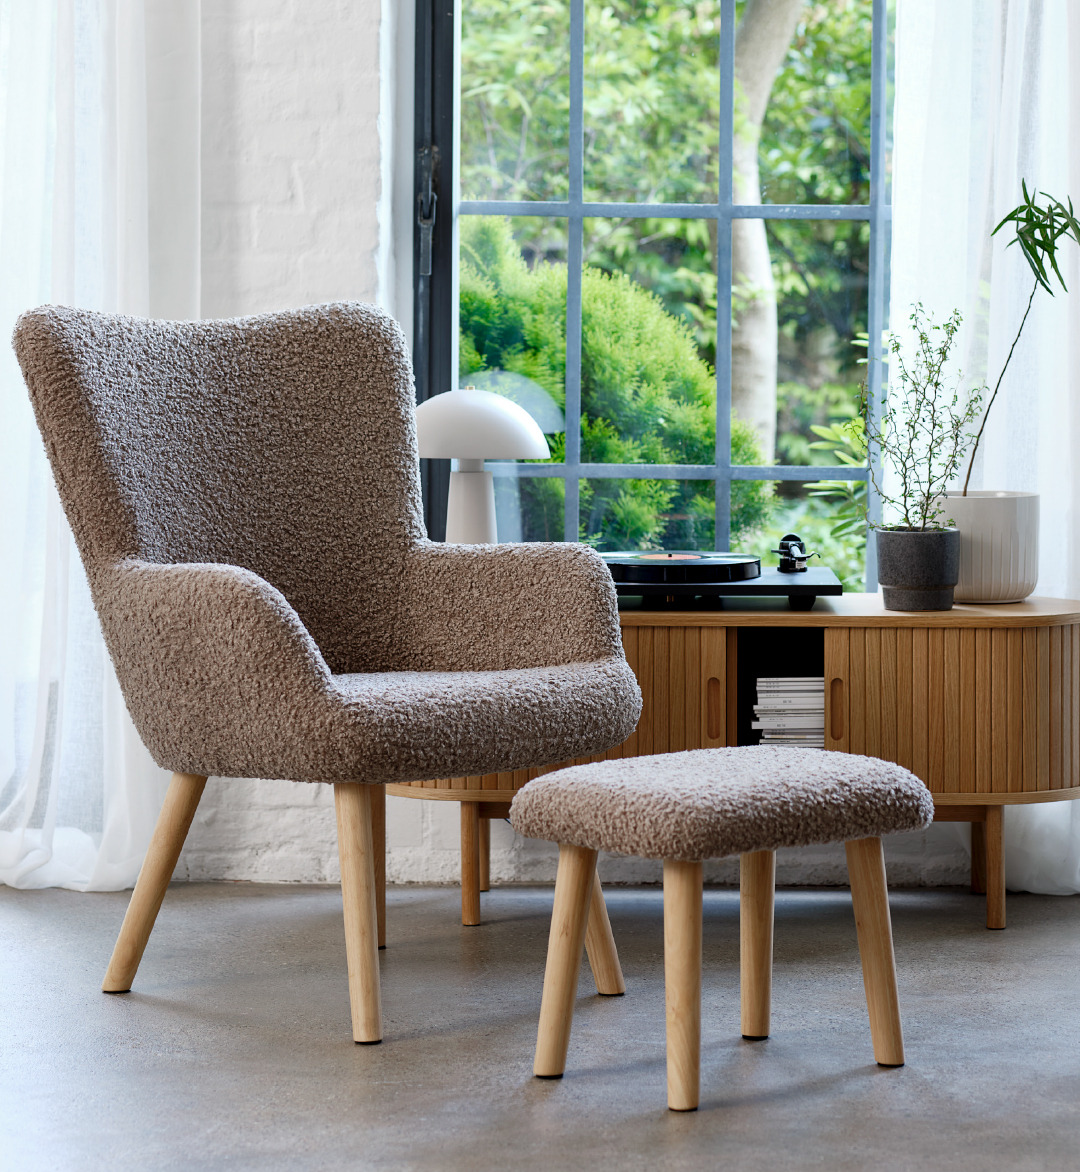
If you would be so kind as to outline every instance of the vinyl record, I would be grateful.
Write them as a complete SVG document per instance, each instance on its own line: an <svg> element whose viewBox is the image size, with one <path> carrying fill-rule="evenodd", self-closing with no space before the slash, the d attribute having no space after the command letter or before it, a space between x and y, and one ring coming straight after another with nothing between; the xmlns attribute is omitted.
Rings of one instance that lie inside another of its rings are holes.
<svg viewBox="0 0 1080 1172"><path fill-rule="evenodd" d="M616 583L659 584L721 583L742 581L759 577L761 572L760 559L743 553L700 551L663 550L615 552L602 554Z"/></svg>

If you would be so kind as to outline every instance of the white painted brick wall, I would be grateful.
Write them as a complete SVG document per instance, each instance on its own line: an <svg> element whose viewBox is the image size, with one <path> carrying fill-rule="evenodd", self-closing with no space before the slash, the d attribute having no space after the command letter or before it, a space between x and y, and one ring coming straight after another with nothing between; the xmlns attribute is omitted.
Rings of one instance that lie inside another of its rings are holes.
<svg viewBox="0 0 1080 1172"><path fill-rule="evenodd" d="M379 70L380 0L205 0L203 7L203 273L202 314L209 317L250 313L339 298L375 299L381 160L378 124L380 101Z"/></svg>
<svg viewBox="0 0 1080 1172"><path fill-rule="evenodd" d="M379 301L402 315L411 307L410 192L411 120L408 79L392 85L393 59L412 64L411 31L402 10L406 0L203 0L203 315L209 317L253 313L340 298ZM286 782L210 779L177 874L195 880L336 881L339 875L331 788ZM457 803L388 800L389 878L393 881L455 881L459 872ZM956 828L948 825L889 843L891 877L898 882L962 882L966 863ZM557 852L551 844L523 841L503 822L492 826L492 877L497 881L551 881ZM782 853L777 874L781 882L826 883L844 881L842 849ZM659 881L659 864L609 857L600 865L603 877L617 881ZM710 865L711 878L735 881L733 862ZM403 219L389 223L390 208L403 208Z"/></svg>

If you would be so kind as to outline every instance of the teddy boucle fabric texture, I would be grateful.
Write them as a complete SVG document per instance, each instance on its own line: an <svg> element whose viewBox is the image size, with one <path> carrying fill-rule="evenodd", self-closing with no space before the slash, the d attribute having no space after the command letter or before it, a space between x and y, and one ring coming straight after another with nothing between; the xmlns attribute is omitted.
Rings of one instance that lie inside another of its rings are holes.
<svg viewBox="0 0 1080 1172"><path fill-rule="evenodd" d="M541 776L519 791L512 803L510 821L525 836L648 858L695 861L761 850L844 841L924 828L933 820L933 800L925 784L905 768L876 758L814 749L759 746L709 749L610 760L571 767Z"/></svg>
<svg viewBox="0 0 1080 1172"><path fill-rule="evenodd" d="M155 760L166 769L194 774L381 783L517 769L604 751L629 736L640 714L640 691L622 652L614 587L602 559L586 546L559 543L465 546L429 542L422 519L411 366L401 330L386 314L362 303L340 303L248 318L193 322L154 321L46 305L21 316L13 339L59 490L82 557L108 648L134 722Z"/></svg>

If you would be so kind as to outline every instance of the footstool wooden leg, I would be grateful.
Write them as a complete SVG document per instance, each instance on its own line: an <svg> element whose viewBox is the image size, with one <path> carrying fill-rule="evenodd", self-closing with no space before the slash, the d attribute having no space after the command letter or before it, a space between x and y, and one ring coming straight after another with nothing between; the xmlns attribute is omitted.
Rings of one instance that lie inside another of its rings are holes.
<svg viewBox="0 0 1080 1172"><path fill-rule="evenodd" d="M665 1005L666 1010L668 1107L680 1111L695 1110L699 1102L702 938L702 863L664 860L664 877Z"/></svg>
<svg viewBox="0 0 1080 1172"><path fill-rule="evenodd" d="M744 853L740 859L740 953L741 1033L745 1039L766 1039L770 1031L771 985L773 946L775 867L775 854L772 850Z"/></svg>
<svg viewBox="0 0 1080 1172"><path fill-rule="evenodd" d="M848 841L845 846L875 1058L881 1066L899 1066L904 1064L903 1044L883 852L880 837Z"/></svg>
<svg viewBox="0 0 1080 1172"><path fill-rule="evenodd" d="M987 917L986 923L987 929L1004 929L1006 925L1006 897L1004 855L1004 807L1000 805L986 806L985 836Z"/></svg>
<svg viewBox="0 0 1080 1172"><path fill-rule="evenodd" d="M479 803L462 801L460 805L461 829L461 893L463 926L476 926L481 923L480 902L480 828Z"/></svg>
<svg viewBox="0 0 1080 1172"><path fill-rule="evenodd" d="M625 984L612 932L600 881L597 874L593 884L588 922L585 939L585 947L596 985L598 994L609 996L624 995Z"/></svg>
<svg viewBox="0 0 1080 1172"><path fill-rule="evenodd" d="M562 1077L565 1067L575 1000L598 852L564 843L561 847L549 941L533 1074L545 1078Z"/></svg>

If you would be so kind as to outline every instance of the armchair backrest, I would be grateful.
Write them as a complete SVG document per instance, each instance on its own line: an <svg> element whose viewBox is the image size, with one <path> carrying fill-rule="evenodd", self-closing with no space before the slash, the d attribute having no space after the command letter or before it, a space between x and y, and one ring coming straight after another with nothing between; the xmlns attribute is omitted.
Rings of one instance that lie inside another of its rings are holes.
<svg viewBox="0 0 1080 1172"><path fill-rule="evenodd" d="M385 313L359 303L340 303L254 317L194 322L154 321L46 305L21 316L13 338L57 484L93 589L121 560L133 558L155 563L213 563L239 565L256 573L280 590L297 611L334 671L376 670L386 657L396 591L409 546L424 537L413 414L414 396L410 362L402 332Z"/></svg>

